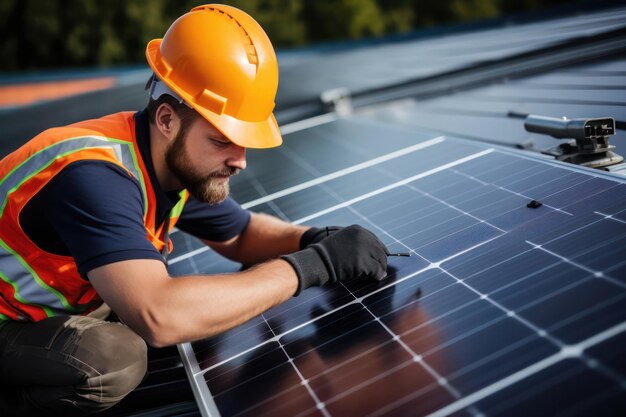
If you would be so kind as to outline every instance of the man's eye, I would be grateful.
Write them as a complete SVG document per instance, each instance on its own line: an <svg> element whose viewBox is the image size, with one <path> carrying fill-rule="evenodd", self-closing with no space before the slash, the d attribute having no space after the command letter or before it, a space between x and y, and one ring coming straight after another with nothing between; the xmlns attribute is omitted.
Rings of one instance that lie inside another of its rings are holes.
<svg viewBox="0 0 626 417"><path fill-rule="evenodd" d="M229 145L230 143L230 141L225 141L213 138L209 138L211 142L220 147L224 147Z"/></svg>

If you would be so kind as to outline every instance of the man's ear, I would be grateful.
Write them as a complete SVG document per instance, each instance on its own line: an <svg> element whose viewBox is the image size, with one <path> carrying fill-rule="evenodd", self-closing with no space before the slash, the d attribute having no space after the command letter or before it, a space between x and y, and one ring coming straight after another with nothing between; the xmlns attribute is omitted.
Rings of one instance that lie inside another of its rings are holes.
<svg viewBox="0 0 626 417"><path fill-rule="evenodd" d="M166 103L161 103L156 111L155 118L155 124L157 128L166 138L171 139L175 138L178 131L180 127L180 120L173 107Z"/></svg>

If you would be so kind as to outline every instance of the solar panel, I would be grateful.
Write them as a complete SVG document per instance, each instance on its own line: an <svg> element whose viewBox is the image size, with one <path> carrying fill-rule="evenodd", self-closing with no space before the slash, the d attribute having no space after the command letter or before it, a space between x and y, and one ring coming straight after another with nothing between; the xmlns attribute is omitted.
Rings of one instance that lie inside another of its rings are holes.
<svg viewBox="0 0 626 417"><path fill-rule="evenodd" d="M212 338L179 346L203 416L318 415L429 415L438 416L623 414L626 410L626 372L622 351L626 329L626 186L621 178L452 137L430 137L364 118L352 117L286 135L284 148L249 154L251 173L240 175L232 186L237 198L252 210L270 213L291 221L320 226L359 223L376 233L391 251L411 251L411 258L389 258L388 279L380 282L351 281L328 288L312 288L240 326ZM171 274L235 272L240 265L225 260L181 232L173 234L176 250L170 262ZM532 199L542 203L537 208L527 206Z"/></svg>

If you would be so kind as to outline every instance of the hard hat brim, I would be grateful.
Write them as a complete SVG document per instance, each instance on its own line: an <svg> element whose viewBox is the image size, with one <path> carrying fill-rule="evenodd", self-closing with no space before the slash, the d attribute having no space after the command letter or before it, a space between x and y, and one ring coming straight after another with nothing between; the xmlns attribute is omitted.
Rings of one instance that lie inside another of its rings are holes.
<svg viewBox="0 0 626 417"><path fill-rule="evenodd" d="M175 92L188 104L225 136L234 143L242 147L259 149L276 147L282 145L282 137L274 115L272 113L266 120L255 122L243 121L224 113L218 114L195 103L194 97L186 93L173 82L168 75L161 72L156 64L158 53L162 39L154 39L148 43L146 50L146 57L149 65L159 79Z"/></svg>

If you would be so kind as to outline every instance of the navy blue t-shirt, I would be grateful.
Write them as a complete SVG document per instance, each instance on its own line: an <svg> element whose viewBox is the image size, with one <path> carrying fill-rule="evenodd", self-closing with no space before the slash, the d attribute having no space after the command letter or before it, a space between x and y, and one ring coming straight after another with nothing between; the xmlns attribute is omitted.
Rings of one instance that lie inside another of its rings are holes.
<svg viewBox="0 0 626 417"><path fill-rule="evenodd" d="M80 161L67 166L57 175L25 206L20 215L20 223L27 236L41 249L52 254L72 256L77 264L79 273L85 277L90 270L114 262L133 259L164 259L147 238L143 220L143 200L139 183L126 172L114 164L102 161ZM242 208L230 197L220 204L210 205L190 197L176 226L180 229L200 238L213 241L225 241L241 233L249 223L250 213ZM148 170L157 200L157 224L161 224L179 199L178 191L166 192L159 187L150 154L149 129L147 116L144 111L136 113L136 133L141 156Z"/></svg>

